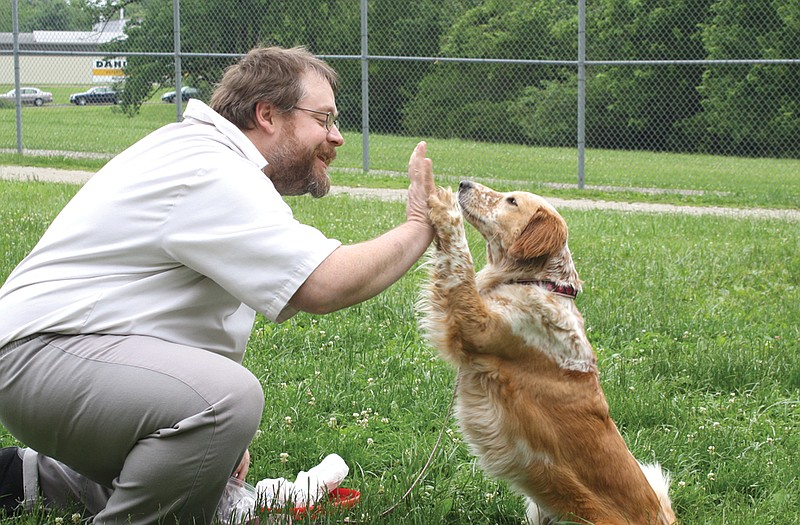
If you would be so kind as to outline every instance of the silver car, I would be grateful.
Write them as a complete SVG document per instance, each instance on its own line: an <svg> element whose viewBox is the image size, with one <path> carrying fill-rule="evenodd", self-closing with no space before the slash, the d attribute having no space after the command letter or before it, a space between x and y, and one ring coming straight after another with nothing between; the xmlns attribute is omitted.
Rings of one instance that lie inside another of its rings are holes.
<svg viewBox="0 0 800 525"><path fill-rule="evenodd" d="M29 87L20 87L21 102L24 104L32 104L36 106L41 106L46 103L49 103L53 101L52 93L43 91L37 88ZM16 100L16 91L12 89L8 92L0 96L0 97L4 102L14 104Z"/></svg>

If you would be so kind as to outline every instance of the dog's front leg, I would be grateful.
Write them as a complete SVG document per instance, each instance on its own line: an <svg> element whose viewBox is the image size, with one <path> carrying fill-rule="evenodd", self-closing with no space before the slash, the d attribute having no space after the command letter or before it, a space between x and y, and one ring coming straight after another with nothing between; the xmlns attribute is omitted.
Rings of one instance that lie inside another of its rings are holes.
<svg viewBox="0 0 800 525"><path fill-rule="evenodd" d="M474 287L474 272L473 263L466 236L461 209L455 196L450 189L438 188L436 192L429 198L430 216L436 234L434 240L435 251L433 259L434 269L431 277L436 286L449 287L461 286L467 284ZM449 275L453 279L446 279Z"/></svg>
<svg viewBox="0 0 800 525"><path fill-rule="evenodd" d="M431 220L435 230L434 249L431 259L430 280L427 292L426 322L436 326L428 326L426 331L436 347L448 350L451 359L459 361L465 357L464 352L474 351L480 344L481 335L487 333L487 324L492 322L492 316L477 291L473 263L466 236L464 222L458 202L451 190L441 188L429 198Z"/></svg>

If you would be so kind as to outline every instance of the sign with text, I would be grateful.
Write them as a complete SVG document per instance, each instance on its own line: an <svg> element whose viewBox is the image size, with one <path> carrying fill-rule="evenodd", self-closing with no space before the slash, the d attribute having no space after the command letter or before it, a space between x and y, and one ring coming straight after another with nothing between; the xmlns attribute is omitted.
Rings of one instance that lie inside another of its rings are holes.
<svg viewBox="0 0 800 525"><path fill-rule="evenodd" d="M99 59L93 59L92 68L93 83L112 83L124 79L125 75L124 70L127 65L127 58L119 57L108 59L103 58Z"/></svg>

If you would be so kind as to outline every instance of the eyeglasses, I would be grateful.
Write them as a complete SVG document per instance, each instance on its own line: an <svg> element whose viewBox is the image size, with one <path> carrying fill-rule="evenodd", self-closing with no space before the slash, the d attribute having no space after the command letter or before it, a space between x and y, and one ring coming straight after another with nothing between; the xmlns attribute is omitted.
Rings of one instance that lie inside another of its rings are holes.
<svg viewBox="0 0 800 525"><path fill-rule="evenodd" d="M331 112L326 112L304 108L295 106L291 109L294 109L308 112L327 116L324 123L326 130L330 131L332 127L337 126L335 127L339 128L339 124L338 115L335 115Z"/></svg>

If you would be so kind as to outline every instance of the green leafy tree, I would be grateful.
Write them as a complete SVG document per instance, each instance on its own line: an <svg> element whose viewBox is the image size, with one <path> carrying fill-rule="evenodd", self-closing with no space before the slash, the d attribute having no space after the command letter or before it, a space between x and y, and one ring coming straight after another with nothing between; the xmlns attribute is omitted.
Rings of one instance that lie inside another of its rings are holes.
<svg viewBox="0 0 800 525"><path fill-rule="evenodd" d="M452 22L451 13L459 8L461 2L443 2L435 0L416 0L409 2L371 2L369 17L369 51L370 55L411 57L416 56L429 57L436 56L439 51L439 41L444 29ZM370 129L377 132L402 133L402 108L416 96L419 83L430 68L430 64L410 61L389 61L375 60L370 63L369 78L370 106Z"/></svg>
<svg viewBox="0 0 800 525"><path fill-rule="evenodd" d="M347 47L347 40L358 34L357 11L353 19L353 10L346 0L299 0L292 2L277 0L242 0L219 2L204 0L182 0L180 5L181 17L181 52L190 55L182 57L183 84L192 84L207 95L213 83L220 79L225 68L252 48L259 45L280 45L286 47L304 45L315 54L334 54ZM126 5L136 5L140 11L140 18L132 20L126 29L127 40L109 45L108 52L154 52L171 53L173 49L173 4L162 0L140 0ZM129 114L135 114L143 103L165 86L173 85L175 68L173 56L130 55L126 69L125 94L122 109ZM198 55L208 53L232 55L224 58Z"/></svg>
<svg viewBox="0 0 800 525"><path fill-rule="evenodd" d="M754 152L772 156L797 155L800 151L800 70L796 65L753 65L711 66L705 73L699 88L704 98L703 105L705 111L702 122L712 134L706 144L712 151L719 148L737 153ZM732 0L720 0L712 6L714 17L703 29L703 39L710 59L768 59L797 58L800 54L800 4L795 0L755 0L745 3Z"/></svg>
<svg viewBox="0 0 800 525"><path fill-rule="evenodd" d="M703 110L697 88L704 70L702 65L643 64L591 67L587 76L587 144L593 147L660 150L683 150L687 143L687 123ZM701 60L706 57L698 27L707 20L709 0L686 1L682 0L606 0L592 5L587 20L587 58L591 60L667 61L674 60Z"/></svg>
<svg viewBox="0 0 800 525"><path fill-rule="evenodd" d="M513 141L522 134L519 124L525 106L516 102L519 97L524 97L528 88L560 77L559 68L553 66L486 63L479 60L471 63L439 62L420 84L418 95L405 109L405 125L408 130L416 134L456 137L492 141ZM564 25L574 24L576 13L575 3L555 0L491 0L480 3L460 16L443 37L441 56L470 58L563 60L574 58L574 33L565 39Z"/></svg>
<svg viewBox="0 0 800 525"><path fill-rule="evenodd" d="M542 146L574 146L577 134L577 75L565 71L563 80L543 80L536 85L524 88L522 92L509 106L512 119L530 143Z"/></svg>
<svg viewBox="0 0 800 525"><path fill-rule="evenodd" d="M89 31L94 21L92 11L86 10L83 2L68 2L64 0L26 0L18 2L19 32L48 31ZM12 2L8 1L0 3L0 31L9 32L13 31L12 18Z"/></svg>

